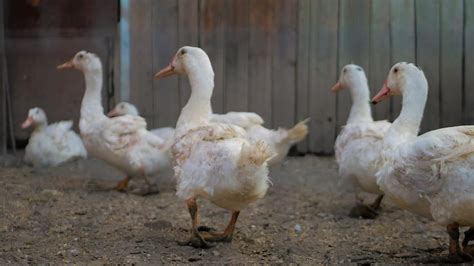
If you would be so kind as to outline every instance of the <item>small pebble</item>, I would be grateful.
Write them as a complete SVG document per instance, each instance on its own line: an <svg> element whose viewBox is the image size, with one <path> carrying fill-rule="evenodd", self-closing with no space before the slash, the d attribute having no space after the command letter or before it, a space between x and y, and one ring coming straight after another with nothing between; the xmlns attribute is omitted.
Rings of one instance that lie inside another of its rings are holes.
<svg viewBox="0 0 474 266"><path fill-rule="evenodd" d="M296 224L294 227L294 229L297 234L301 234L302 232L302 226L300 224Z"/></svg>
<svg viewBox="0 0 474 266"><path fill-rule="evenodd" d="M215 251L212 252L213 256L220 256L220 252L219 252L215 250Z"/></svg>
<svg viewBox="0 0 474 266"><path fill-rule="evenodd" d="M78 256L80 253L80 251L79 250L74 248L75 249L72 249L69 251L70 255L74 256Z"/></svg>
<svg viewBox="0 0 474 266"><path fill-rule="evenodd" d="M57 190L51 189L43 189L41 193L45 195L52 196L62 196L63 194L63 193Z"/></svg>

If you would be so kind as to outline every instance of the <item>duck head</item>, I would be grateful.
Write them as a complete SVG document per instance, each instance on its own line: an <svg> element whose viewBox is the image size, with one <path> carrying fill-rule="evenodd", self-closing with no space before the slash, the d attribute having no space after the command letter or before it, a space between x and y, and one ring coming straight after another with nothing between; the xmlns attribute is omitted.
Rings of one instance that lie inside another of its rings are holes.
<svg viewBox="0 0 474 266"><path fill-rule="evenodd" d="M349 89L357 88L360 86L356 86L357 83L362 82L363 84L367 84L367 79L364 71L360 66L353 64L348 64L342 68L338 82L331 88L331 91L336 92L340 90L348 88Z"/></svg>
<svg viewBox="0 0 474 266"><path fill-rule="evenodd" d="M212 68L211 63L207 54L200 48L196 47L184 46L177 51L170 64L155 74L155 79L161 79L168 76L176 74L185 74L189 75L190 73L200 71L201 73L205 71L207 73L211 74L212 78L214 74Z"/></svg>
<svg viewBox="0 0 474 266"><path fill-rule="evenodd" d="M132 104L125 102L120 102L106 115L109 117L113 117L127 115L137 116L140 114L139 113L136 107Z"/></svg>
<svg viewBox="0 0 474 266"><path fill-rule="evenodd" d="M31 126L36 127L44 125L47 125L47 118L45 113L42 108L34 107L29 110L27 118L23 123L21 126L24 130L25 129Z"/></svg>
<svg viewBox="0 0 474 266"><path fill-rule="evenodd" d="M80 51L70 60L62 64L57 66L58 69L61 69L74 68L84 72L89 71L101 71L102 67L101 62L98 56L92 53L84 51Z"/></svg>
<svg viewBox="0 0 474 266"><path fill-rule="evenodd" d="M427 94L428 84L425 76L422 70L412 63L401 62L396 64L392 67L384 84L382 88L375 97L374 96L371 102L374 104L376 104L391 96L397 95L420 94Z"/></svg>

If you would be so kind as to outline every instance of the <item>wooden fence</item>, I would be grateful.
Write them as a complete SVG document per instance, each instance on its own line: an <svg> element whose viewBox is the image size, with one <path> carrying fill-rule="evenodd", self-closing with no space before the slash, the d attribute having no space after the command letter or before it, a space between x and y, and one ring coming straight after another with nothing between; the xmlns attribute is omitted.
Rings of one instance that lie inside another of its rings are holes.
<svg viewBox="0 0 474 266"><path fill-rule="evenodd" d="M0 0L4 14L5 28L0 24L0 36L5 32L5 53L0 39L0 59L5 55L7 64L9 93L12 97L8 115L0 92L0 139L13 136L17 141L20 147L25 145L30 134L30 130L21 130L21 124L26 118L29 109L33 107L40 107L44 109L50 122L55 122L59 120L73 120L77 129L80 112L81 99L84 93L84 77L79 71L57 71L56 66L72 57L77 51L86 50L98 54L102 60L106 77L103 92L104 104L107 110L108 101L114 98L113 76L114 60L114 43L119 11L118 0L80 0L70 1L56 0L32 1ZM5 123L11 115L14 125L10 127L14 134L6 133ZM4 63L0 62L0 70Z"/></svg>
<svg viewBox="0 0 474 266"><path fill-rule="evenodd" d="M153 74L168 63L178 48L184 45L201 46L209 55L216 73L213 106L215 112L254 110L264 118L268 127L290 126L302 118L311 117L310 136L298 148L301 152L331 153L338 129L345 123L351 104L347 91L334 96L328 89L337 81L340 67L352 62L366 69L372 94L380 88L392 64L401 61L416 62L424 70L430 85L429 97L422 126L423 130L474 122L474 11L474 0L265 0L139 0L130 2L130 100L136 104L153 127L174 125L181 109L189 96L189 87L186 78L173 78L157 81L153 80ZM373 108L375 119L394 119L400 110L400 98L380 104Z"/></svg>

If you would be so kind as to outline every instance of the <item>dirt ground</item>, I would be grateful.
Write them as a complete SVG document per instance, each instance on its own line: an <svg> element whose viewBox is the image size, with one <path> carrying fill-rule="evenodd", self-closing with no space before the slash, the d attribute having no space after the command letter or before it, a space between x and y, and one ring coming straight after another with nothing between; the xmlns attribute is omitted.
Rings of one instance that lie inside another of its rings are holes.
<svg viewBox="0 0 474 266"><path fill-rule="evenodd" d="M446 254L448 237L443 228L383 202L381 215L375 220L352 219L347 216L354 199L350 184L338 181L336 164L333 157L289 157L286 162L270 171L273 183L265 198L241 212L233 243L220 243L214 248L203 250L177 245L176 241L188 239L190 220L185 204L175 196L171 173L165 173L155 180L161 193L145 196L123 193L101 189L105 184L113 185L122 175L101 162L91 159L53 169L36 170L18 163L10 158L1 159L5 167L0 168L0 264L11 263L135 263L139 264L162 263L261 263L265 264L366 263L384 262L389 263L436 262ZM200 200L201 223L219 228L225 227L229 217L227 211Z"/></svg>

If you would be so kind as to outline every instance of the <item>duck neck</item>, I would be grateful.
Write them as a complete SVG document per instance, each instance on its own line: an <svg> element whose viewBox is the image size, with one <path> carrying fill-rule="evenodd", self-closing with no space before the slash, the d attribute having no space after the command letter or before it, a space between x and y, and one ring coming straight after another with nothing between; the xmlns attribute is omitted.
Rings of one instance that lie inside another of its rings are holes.
<svg viewBox="0 0 474 266"><path fill-rule="evenodd" d="M176 128L177 132L182 132L198 126L207 124L209 115L212 112L211 107L211 100L214 84L214 74L211 66L206 68L192 68L187 71L187 73L191 86L191 94L189 100L182 110L177 123Z"/></svg>
<svg viewBox="0 0 474 266"><path fill-rule="evenodd" d="M390 129L386 135L387 139L399 139L398 143L417 137L423 114L427 98L427 94L428 86L426 82L418 81L407 79L405 86L403 95L402 108L399 116L393 123Z"/></svg>
<svg viewBox="0 0 474 266"><path fill-rule="evenodd" d="M35 123L33 131L33 133L37 133L43 131L48 125L47 121L42 121L44 122L39 122Z"/></svg>
<svg viewBox="0 0 474 266"><path fill-rule="evenodd" d="M349 117L346 124L354 123L367 122L372 122L373 120L369 103L369 89L366 80L355 80L351 85L349 89L351 94L352 102L352 108L351 106Z"/></svg>
<svg viewBox="0 0 474 266"><path fill-rule="evenodd" d="M101 69L97 69L92 71L88 70L84 71L85 80L86 86L86 90L82 101L81 110L81 119L88 119L92 117L97 117L97 116L101 117L105 116L103 112L101 93L103 78Z"/></svg>

